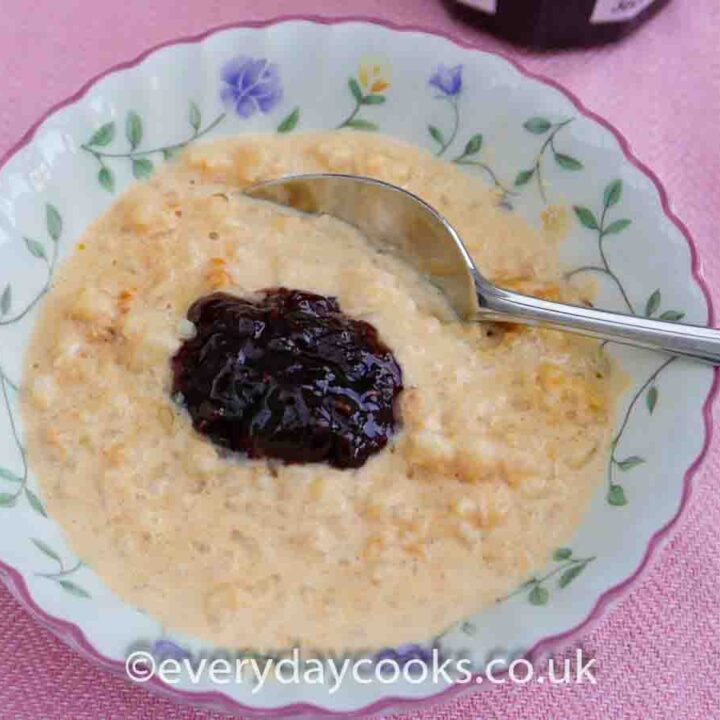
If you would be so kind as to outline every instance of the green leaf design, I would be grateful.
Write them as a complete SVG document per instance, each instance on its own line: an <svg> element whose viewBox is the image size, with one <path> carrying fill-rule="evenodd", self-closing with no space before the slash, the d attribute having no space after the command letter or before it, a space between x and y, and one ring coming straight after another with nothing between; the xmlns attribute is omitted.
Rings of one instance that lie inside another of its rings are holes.
<svg viewBox="0 0 720 720"><path fill-rule="evenodd" d="M479 152L482 146L483 140L482 134L478 133L472 136L468 141L465 146L464 153L467 156L475 154Z"/></svg>
<svg viewBox="0 0 720 720"><path fill-rule="evenodd" d="M126 118L126 127L125 125L126 136L130 145L131 151L135 150L141 142L143 134L142 120L136 111L129 111Z"/></svg>
<svg viewBox="0 0 720 720"><path fill-rule="evenodd" d="M24 241L28 250L33 257L41 259L47 260L47 256L43 245L39 242L33 239L27 237L23 237Z"/></svg>
<svg viewBox="0 0 720 720"><path fill-rule="evenodd" d="M21 482L22 479L14 473L9 470L5 468L0 467L0 478L12 482Z"/></svg>
<svg viewBox="0 0 720 720"><path fill-rule="evenodd" d="M443 145L444 143L444 137L440 129L432 125L428 125L428 131L431 136L438 144Z"/></svg>
<svg viewBox="0 0 720 720"><path fill-rule="evenodd" d="M514 184L516 186L520 186L524 185L530 181L534 174L535 170L534 169L530 169L519 172L515 179Z"/></svg>
<svg viewBox="0 0 720 720"><path fill-rule="evenodd" d="M70 594L80 598L84 598L86 599L91 597L89 593L81 587L75 583L69 580L63 579L58 580L58 584L66 591Z"/></svg>
<svg viewBox="0 0 720 720"><path fill-rule="evenodd" d="M574 211L581 224L585 227L592 230L598 230L599 226L598 222L593 212L588 208L581 206L574 206Z"/></svg>
<svg viewBox="0 0 720 720"><path fill-rule="evenodd" d="M617 506L623 506L627 504L627 500L622 486L617 484L612 484L609 489L607 497L607 500L610 505Z"/></svg>
<svg viewBox="0 0 720 720"><path fill-rule="evenodd" d="M188 119L191 126L196 133L201 126L202 118L201 113L196 103L191 101L189 106L189 110Z"/></svg>
<svg viewBox="0 0 720 720"><path fill-rule="evenodd" d="M11 285L7 284L4 289L0 298L0 314L4 315L8 313L11 307L12 303L12 292Z"/></svg>
<svg viewBox="0 0 720 720"><path fill-rule="evenodd" d="M166 147L161 149L162 155L164 160L169 160L173 158L179 152L180 148L174 147Z"/></svg>
<svg viewBox="0 0 720 720"><path fill-rule="evenodd" d="M672 322L674 321L678 321L685 317L685 313L680 311L670 310L666 310L660 315L660 319L663 320Z"/></svg>
<svg viewBox="0 0 720 720"><path fill-rule="evenodd" d="M114 138L115 132L115 122L110 122L101 126L91 137L87 144L89 146L103 147L109 145Z"/></svg>
<svg viewBox="0 0 720 720"><path fill-rule="evenodd" d="M582 162L571 156L563 153L555 152L554 155L556 162L563 168L567 170L574 171L581 170L583 166Z"/></svg>
<svg viewBox="0 0 720 720"><path fill-rule="evenodd" d="M661 301L661 293L659 289L656 289L650 296L646 302L645 311L645 316L650 317L657 311L660 305Z"/></svg>
<svg viewBox="0 0 720 720"><path fill-rule="evenodd" d="M561 547L556 549L553 555L553 560L558 561L562 561L566 560L570 558L572 554L572 550L567 547Z"/></svg>
<svg viewBox="0 0 720 720"><path fill-rule="evenodd" d="M12 494L4 493L0 493L0 508L7 508L12 507L16 504L17 500L17 496Z"/></svg>
<svg viewBox="0 0 720 720"><path fill-rule="evenodd" d="M282 121L277 128L277 133L284 133L292 131L296 126L298 122L300 114L300 110L299 107L295 107Z"/></svg>
<svg viewBox="0 0 720 720"><path fill-rule="evenodd" d="M607 185L604 191L603 199L604 207L608 208L617 204L621 198L622 192L622 181L619 179L615 179Z"/></svg>
<svg viewBox="0 0 720 720"><path fill-rule="evenodd" d="M153 172L153 163L147 158L134 158L132 161L132 168L133 176L137 179L142 179L147 177Z"/></svg>
<svg viewBox="0 0 720 720"><path fill-rule="evenodd" d="M349 88L353 96L358 103L362 102L363 97L362 92L360 86L355 78L349 78L348 83Z"/></svg>
<svg viewBox="0 0 720 720"><path fill-rule="evenodd" d="M33 510L44 517L48 517L42 503L36 494L28 488L26 486L25 491L26 499Z"/></svg>
<svg viewBox="0 0 720 720"><path fill-rule="evenodd" d="M356 118L346 123L346 126L356 129L363 130L369 130L374 131L378 130L378 124L365 120L361 118Z"/></svg>
<svg viewBox="0 0 720 720"><path fill-rule="evenodd" d="M362 98L362 104L367 105L379 105L385 103L386 99L385 96L377 94L372 94L366 96Z"/></svg>
<svg viewBox="0 0 720 720"><path fill-rule="evenodd" d="M548 603L549 597L549 593L547 589L540 585L535 585L528 595L528 599L531 604L537 606L542 606Z"/></svg>
<svg viewBox="0 0 720 720"><path fill-rule="evenodd" d="M526 130L534 134L544 134L550 129L552 125L550 121L542 117L534 117L527 120L523 125Z"/></svg>
<svg viewBox="0 0 720 720"><path fill-rule="evenodd" d="M604 229L603 234L604 235L616 234L626 229L630 225L632 221L629 219L622 218L624 219L619 219L611 223L608 227Z"/></svg>
<svg viewBox="0 0 720 720"><path fill-rule="evenodd" d="M61 235L63 227L62 218L56 207L50 203L46 203L46 224L47 232L53 241L58 241Z"/></svg>
<svg viewBox="0 0 720 720"><path fill-rule="evenodd" d="M652 385L647 392L646 397L646 405L649 413L652 414L656 406L658 399L658 390L656 386Z"/></svg>
<svg viewBox="0 0 720 720"><path fill-rule="evenodd" d="M107 167L103 166L98 173L98 180L100 184L103 188L109 192L114 192L115 183L113 174L111 170Z"/></svg>
<svg viewBox="0 0 720 720"><path fill-rule="evenodd" d="M621 461L617 461L617 464L620 470L625 471L630 470L639 465L644 463L645 461L642 457L636 456L631 456Z"/></svg>
<svg viewBox="0 0 720 720"><path fill-rule="evenodd" d="M61 559L57 553L49 547L46 543L41 540L35 538L31 538L31 542L43 553L48 557L56 562L62 567L62 563Z"/></svg>
<svg viewBox="0 0 720 720"><path fill-rule="evenodd" d="M564 588L568 585L582 573L586 567L586 563L580 563L570 567L562 573L557 584L560 588Z"/></svg>

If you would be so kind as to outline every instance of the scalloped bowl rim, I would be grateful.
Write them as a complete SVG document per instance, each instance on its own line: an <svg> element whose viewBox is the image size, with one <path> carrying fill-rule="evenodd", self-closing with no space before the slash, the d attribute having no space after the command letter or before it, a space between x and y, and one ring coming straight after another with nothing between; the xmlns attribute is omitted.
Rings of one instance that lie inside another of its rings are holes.
<svg viewBox="0 0 720 720"><path fill-rule="evenodd" d="M658 176L635 155L628 140L614 125L585 106L575 94L553 79L527 69L520 63L501 51L488 51L451 33L411 24L401 24L373 16L353 15L326 17L310 14L286 14L265 20L232 22L216 26L199 33L167 40L144 51L130 60L119 63L91 77L73 94L50 107L0 159L0 171L13 156L31 142L42 125L56 112L81 100L93 86L105 77L136 66L158 50L172 46L197 43L220 31L240 28L261 29L288 22L304 21L320 25L337 25L347 23L364 23L378 26L397 32L423 34L440 37L462 48L500 58L524 76L557 90L568 99L581 114L600 125L615 137L626 160L650 180L657 191L663 213L685 238L690 254L691 272L701 291L707 306L709 327L715 325L715 310L696 247L688 228L672 209L667 192ZM693 488L693 479L708 452L714 430L711 407L720 387L720 373L715 369L712 385L703 404L704 441L697 456L685 472L680 503L674 516L651 536L641 562L632 574L601 594L585 618L571 629L538 640L524 656L533 663L550 654L554 649L572 642L595 626L610 607L628 593L647 571L689 503ZM394 711L420 709L467 694L477 687L474 683L456 684L423 698L388 696L349 712L330 710L308 703L294 703L267 709L252 708L217 691L193 692L171 688L154 676L146 685L168 698L198 707L234 714L241 712L251 717L275 718L288 717L365 718ZM0 559L0 578L23 607L43 625L86 658L107 670L126 677L124 663L107 658L91 644L78 626L48 613L33 600L21 573Z"/></svg>

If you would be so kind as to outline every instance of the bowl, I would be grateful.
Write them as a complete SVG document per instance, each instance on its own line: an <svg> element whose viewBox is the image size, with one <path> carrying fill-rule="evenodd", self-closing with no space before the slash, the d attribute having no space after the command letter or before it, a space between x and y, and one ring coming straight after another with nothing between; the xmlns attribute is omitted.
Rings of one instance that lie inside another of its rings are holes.
<svg viewBox="0 0 720 720"><path fill-rule="evenodd" d="M100 75L41 119L3 161L0 171L0 576L24 606L75 649L109 670L124 673L127 655L141 648L156 658L216 653L195 639L171 633L141 611L122 602L68 548L62 530L47 514L35 479L26 466L18 404L24 352L37 311L56 268L86 228L135 179L144 177L183 146L208 138L257 131L286 133L342 127L348 131L379 131L420 146L480 176L501 191L504 203L537 226L547 205L562 204L573 207L571 232L562 252L568 272L591 273L598 279L598 306L670 320L712 325L712 309L689 233L671 210L658 178L634 158L622 136L555 83L532 75L509 60L425 31L360 20L335 21L293 18L224 28L164 45ZM469 682L344 683L332 694L325 685L271 683L258 692L249 684L194 684L185 675L177 685L146 678L148 685L176 699L203 707L260 716L359 716L431 702L480 685L488 662L526 658L534 664L562 645L573 642L633 584L655 554L691 495L691 480L711 437L709 405L716 388L711 368L635 349L607 346L629 377L629 388L621 399L607 471L581 526L566 547L557 548L549 565L492 607L410 647L384 649L379 655L405 660L439 649L445 656L466 656L478 672ZM275 72L279 90L265 97L251 82L239 89L229 109L221 97L223 71L230 62Z"/></svg>

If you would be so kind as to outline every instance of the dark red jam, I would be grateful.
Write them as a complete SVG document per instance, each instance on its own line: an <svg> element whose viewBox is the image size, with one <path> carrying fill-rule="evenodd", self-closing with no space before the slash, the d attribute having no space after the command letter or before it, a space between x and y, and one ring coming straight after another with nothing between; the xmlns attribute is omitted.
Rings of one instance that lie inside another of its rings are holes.
<svg viewBox="0 0 720 720"><path fill-rule="evenodd" d="M173 393L190 414L194 428L220 446L256 458L274 458L290 463L325 462L337 468L359 467L387 444L398 423L395 400L402 389L401 367L371 324L350 318L341 311L337 299L284 288L272 288L248 300L220 292L198 299L189 309L187 317L196 326L196 336L185 341L172 360Z"/></svg>

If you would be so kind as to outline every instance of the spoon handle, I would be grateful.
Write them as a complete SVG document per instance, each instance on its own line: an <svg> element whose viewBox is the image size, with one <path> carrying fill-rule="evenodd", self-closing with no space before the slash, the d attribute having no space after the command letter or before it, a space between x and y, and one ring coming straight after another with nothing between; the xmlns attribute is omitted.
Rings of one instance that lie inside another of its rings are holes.
<svg viewBox="0 0 720 720"><path fill-rule="evenodd" d="M702 361L716 365L720 364L720 330L700 326L664 321L583 307L552 302L491 286L479 286L478 298L480 306L479 320L513 321L583 334L615 342L657 350Z"/></svg>

